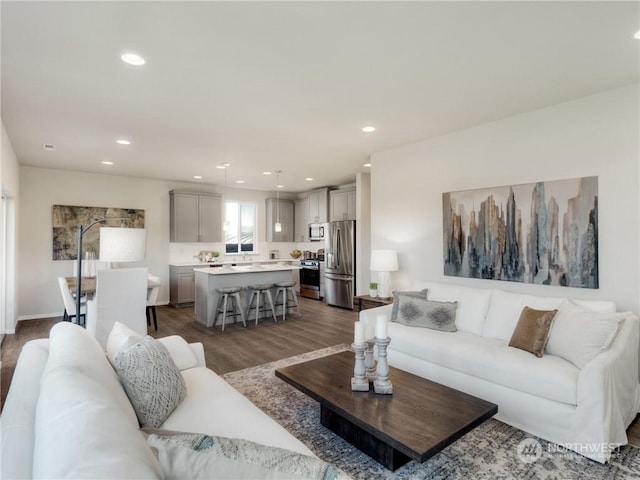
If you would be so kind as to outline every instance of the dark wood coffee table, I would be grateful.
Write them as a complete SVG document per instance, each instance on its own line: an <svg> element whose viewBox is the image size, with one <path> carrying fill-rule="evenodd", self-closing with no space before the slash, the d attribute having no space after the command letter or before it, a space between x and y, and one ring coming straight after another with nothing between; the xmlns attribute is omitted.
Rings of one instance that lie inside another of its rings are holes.
<svg viewBox="0 0 640 480"><path fill-rule="evenodd" d="M274 374L321 404L321 423L334 432L389 469L394 471L412 459L422 463L497 413L498 407L494 404L392 367L389 371L394 393L390 395L376 395L371 387L370 392L352 392L350 379L353 375L354 357L353 352L344 352L279 369Z"/></svg>

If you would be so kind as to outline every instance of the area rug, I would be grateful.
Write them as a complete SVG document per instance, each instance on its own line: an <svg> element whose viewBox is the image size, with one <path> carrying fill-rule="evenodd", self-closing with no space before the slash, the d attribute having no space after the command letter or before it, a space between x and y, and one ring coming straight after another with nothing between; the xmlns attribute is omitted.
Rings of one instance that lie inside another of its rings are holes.
<svg viewBox="0 0 640 480"><path fill-rule="evenodd" d="M320 408L318 403L276 377L274 373L275 369L347 350L350 346L343 344L258 366L225 374L224 379L304 443L319 457L334 464L356 479L481 479L485 480L504 479L553 480L614 479L640 479L640 449L629 446L622 447L613 457L609 464L602 465L569 451L559 451L555 445L493 419L489 420L422 464L412 461L394 472L388 470L320 424L319 419Z"/></svg>

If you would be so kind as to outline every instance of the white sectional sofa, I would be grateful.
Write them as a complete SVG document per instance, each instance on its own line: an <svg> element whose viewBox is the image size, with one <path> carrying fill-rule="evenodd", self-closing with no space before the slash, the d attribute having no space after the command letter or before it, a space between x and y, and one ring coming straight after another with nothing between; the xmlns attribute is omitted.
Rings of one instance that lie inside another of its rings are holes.
<svg viewBox="0 0 640 480"><path fill-rule="evenodd" d="M640 389L638 378L639 320L629 312L616 316L622 318L611 344L580 368L561 356L545 353L541 359L529 352L508 346L524 306L540 310L561 309L570 304L587 312L614 313L614 302L592 301L567 301L562 298L516 294L498 290L463 287L439 283L419 283L409 290L418 291L427 288L427 300L457 303L455 322L457 331L453 333L389 322L388 329L391 342L388 348L388 358L390 365L495 403L499 406L497 419L602 463L608 460L614 448L627 443L626 429L640 409ZM590 319L603 315L586 313L578 334L567 338L569 332L552 324L549 340L573 350L567 357L595 346L587 344L592 340ZM381 315L391 317L392 304L360 312L360 321L373 321Z"/></svg>
<svg viewBox="0 0 640 480"><path fill-rule="evenodd" d="M20 354L2 415L2 479L43 478L165 478L159 462L140 429L137 417L116 372L98 342L83 328L66 322L54 325L49 339L29 341ZM179 336L162 339L186 383L187 395L159 428L243 439L288 450L316 458L309 449L212 371L206 368L202 343L188 344Z"/></svg>

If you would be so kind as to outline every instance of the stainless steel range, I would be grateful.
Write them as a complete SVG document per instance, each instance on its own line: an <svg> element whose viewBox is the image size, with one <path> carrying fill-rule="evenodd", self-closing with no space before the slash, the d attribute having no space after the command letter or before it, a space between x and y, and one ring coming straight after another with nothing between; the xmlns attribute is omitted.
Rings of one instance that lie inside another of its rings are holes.
<svg viewBox="0 0 640 480"><path fill-rule="evenodd" d="M301 268L300 273L300 296L321 300L320 283L320 261L317 259L305 259L300 261Z"/></svg>

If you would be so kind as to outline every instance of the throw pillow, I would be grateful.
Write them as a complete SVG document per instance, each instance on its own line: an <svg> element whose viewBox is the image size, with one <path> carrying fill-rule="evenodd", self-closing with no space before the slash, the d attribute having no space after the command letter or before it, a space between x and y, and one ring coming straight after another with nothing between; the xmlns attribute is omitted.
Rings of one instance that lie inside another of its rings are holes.
<svg viewBox="0 0 640 480"><path fill-rule="evenodd" d="M151 337L147 335L139 342L129 348L118 353L115 358L115 367L131 403L142 426L157 427L161 425L186 396L186 385L178 369L165 346Z"/></svg>
<svg viewBox="0 0 640 480"><path fill-rule="evenodd" d="M551 330L546 348L547 353L564 358L579 368L583 368L593 358L610 347L622 326L627 315L626 313L604 313L583 309L569 300L565 300L559 307L557 315Z"/></svg>
<svg viewBox="0 0 640 480"><path fill-rule="evenodd" d="M157 339L166 347L179 370L184 370L198 366L198 360L186 341L182 336L174 335Z"/></svg>
<svg viewBox="0 0 640 480"><path fill-rule="evenodd" d="M262 445L242 439L234 439L200 434L162 431L158 433L151 433L147 439L148 444L157 451L157 456L166 479L238 479L243 478L340 480L349 478L339 469L319 459L280 448Z"/></svg>
<svg viewBox="0 0 640 480"><path fill-rule="evenodd" d="M409 326L428 328L441 331L449 332L453 332L457 331L455 324L457 302L442 302L430 301L418 296L402 295L398 295L398 312L396 322Z"/></svg>
<svg viewBox="0 0 640 480"><path fill-rule="evenodd" d="M402 292L394 291L392 292L393 298L393 303L391 315L391 321L394 322L396 321L398 313L399 297L402 296L407 296L418 297L426 299L428 293L428 289L423 289L419 291L410 291Z"/></svg>
<svg viewBox="0 0 640 480"><path fill-rule="evenodd" d="M114 364L115 358L120 351L127 349L141 340L142 336L137 332L133 330L129 327L119 322L115 322L114 326L109 334L107 342L107 356L112 365Z"/></svg>
<svg viewBox="0 0 640 480"><path fill-rule="evenodd" d="M521 313L519 320L513 333L510 341L509 346L524 350L531 353L540 358L542 357L552 323L557 310L536 310L525 306Z"/></svg>

